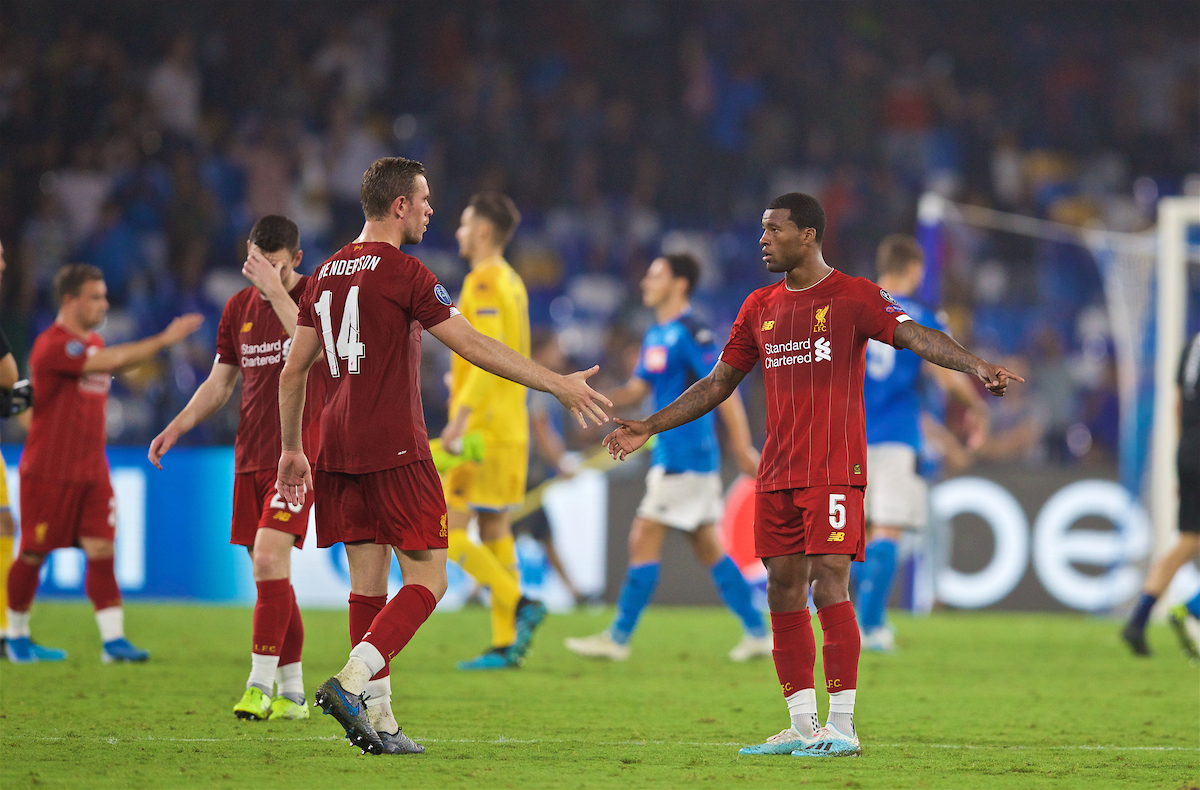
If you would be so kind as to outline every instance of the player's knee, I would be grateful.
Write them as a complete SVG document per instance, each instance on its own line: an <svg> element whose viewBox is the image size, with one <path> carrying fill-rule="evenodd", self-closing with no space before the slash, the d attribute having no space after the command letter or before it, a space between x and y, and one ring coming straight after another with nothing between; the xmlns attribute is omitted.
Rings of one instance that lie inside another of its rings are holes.
<svg viewBox="0 0 1200 790"><path fill-rule="evenodd" d="M718 540L715 528L709 524L701 527L695 532L689 534L689 541L698 560L707 567L714 565L722 559L724 552Z"/></svg>
<svg viewBox="0 0 1200 790"><path fill-rule="evenodd" d="M115 553L113 541L98 539L83 539L81 542L81 547L89 560L104 560L114 557Z"/></svg>
<svg viewBox="0 0 1200 790"><path fill-rule="evenodd" d="M286 578L289 574L289 564L287 556L281 557L275 555L270 552L262 550L256 550L253 556L253 574L256 581L264 581L281 578Z"/></svg>
<svg viewBox="0 0 1200 790"><path fill-rule="evenodd" d="M767 594L768 604L772 611L794 611L806 605L808 597L808 584L801 568L792 563L768 563Z"/></svg>
<svg viewBox="0 0 1200 790"><path fill-rule="evenodd" d="M32 552L21 552L19 556L20 561L36 568L41 566L45 559L46 555Z"/></svg>
<svg viewBox="0 0 1200 790"><path fill-rule="evenodd" d="M811 584L814 604L819 608L849 599L849 572L851 557L847 555L820 555L812 558L809 567L809 580Z"/></svg>
<svg viewBox="0 0 1200 790"><path fill-rule="evenodd" d="M15 533L15 524L10 510L0 510L0 537L14 537Z"/></svg>

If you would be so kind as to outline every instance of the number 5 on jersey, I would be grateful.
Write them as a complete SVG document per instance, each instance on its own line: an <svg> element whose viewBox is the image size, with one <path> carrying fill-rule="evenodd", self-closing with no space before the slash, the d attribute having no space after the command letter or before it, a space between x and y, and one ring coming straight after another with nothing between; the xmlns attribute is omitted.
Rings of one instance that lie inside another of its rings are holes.
<svg viewBox="0 0 1200 790"><path fill-rule="evenodd" d="M829 523L832 529L837 530L842 530L846 523L846 509L843 503L846 498L845 494L829 494Z"/></svg>
<svg viewBox="0 0 1200 790"><path fill-rule="evenodd" d="M346 360L348 374L357 375L360 371L360 361L365 355L365 345L359 341L360 334L359 329L360 323L358 298L359 286L355 285L350 287L346 297L340 329L336 344L333 340L331 312L330 311L333 295L329 290L323 291L313 308L320 318L322 339L325 351L325 356L331 375L337 379L341 374L337 358Z"/></svg>

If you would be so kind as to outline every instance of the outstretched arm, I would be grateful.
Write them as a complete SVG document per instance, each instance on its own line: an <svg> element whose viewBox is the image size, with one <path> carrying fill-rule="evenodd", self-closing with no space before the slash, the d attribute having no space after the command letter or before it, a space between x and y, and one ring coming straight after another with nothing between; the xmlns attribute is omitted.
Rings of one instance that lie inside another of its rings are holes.
<svg viewBox="0 0 1200 790"><path fill-rule="evenodd" d="M111 346L101 349L87 358L83 368L83 373L114 373L122 369L142 363L152 358L164 349L181 341L198 329L203 322L203 316L199 314L189 314L175 318L161 333L141 340Z"/></svg>
<svg viewBox="0 0 1200 790"><path fill-rule="evenodd" d="M154 466L161 470L161 458L171 449L181 436L213 414L227 402L235 387L240 370L235 366L215 361L208 378L202 383L185 407L151 443L148 454L149 459Z"/></svg>
<svg viewBox="0 0 1200 790"><path fill-rule="evenodd" d="M902 323L895 329L892 345L898 348L908 348L923 358L939 366L977 375L993 395L1003 396L1010 379L1024 383L1024 379L1001 366L991 364L973 354L943 332L930 328L910 320Z"/></svg>
<svg viewBox="0 0 1200 790"><path fill-rule="evenodd" d="M715 408L733 393L746 374L723 361L718 361L711 373L694 384L674 401L645 420L637 421L616 420L621 427L609 434L603 441L613 458L621 460L641 446L654 434L662 432L694 420Z"/></svg>
<svg viewBox="0 0 1200 790"><path fill-rule="evenodd" d="M600 404L612 406L608 399L591 389L585 380L597 371L597 367L566 376L562 376L529 360L504 344L479 332L462 315L454 315L427 330L452 350L472 364L498 376L528 387L552 394L577 417L582 427L587 428L585 415L598 425L609 420Z"/></svg>

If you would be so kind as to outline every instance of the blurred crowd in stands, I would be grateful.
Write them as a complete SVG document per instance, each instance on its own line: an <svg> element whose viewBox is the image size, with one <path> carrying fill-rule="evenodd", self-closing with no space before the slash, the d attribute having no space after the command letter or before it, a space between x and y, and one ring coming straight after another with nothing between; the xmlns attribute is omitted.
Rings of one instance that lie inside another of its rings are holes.
<svg viewBox="0 0 1200 790"><path fill-rule="evenodd" d="M647 315L638 309L638 279L660 251L691 250L705 267L697 305L720 331L727 329L747 291L769 282L756 250L762 208L771 197L794 189L819 196L828 214L824 256L848 273L872 276L875 245L886 233L913 230L922 192L1067 223L1135 232L1153 226L1156 199L1200 187L1200 17L1188 2L647 2L640 0L436 3L280 2L237 3L112 0L100 5L15 0L0 15L0 235L10 262L0 295L0 318L19 355L55 315L48 284L64 262L91 262L104 270L113 306L104 334L113 342L158 330L175 314L198 309L210 318L193 343L117 381L110 407L110 440L144 443L182 406L211 365L214 329L225 299L246 284L240 273L248 228L258 216L282 212L300 224L306 272L358 233L360 174L378 156L404 154L427 164L436 214L418 254L454 290L465 271L452 237L468 195L484 188L508 192L525 217L509 256L528 284L533 324L553 328L576 364L602 361L610 384L628 374ZM1085 249L1015 238L995 240L990 261L947 262L940 287L958 334L1033 371L1030 390L997 406L995 460L1066 461L1111 453L1117 438L1112 364L1074 364L1099 332L1104 358L1105 308L1101 278ZM425 375L426 403L435 430L443 412L442 355L433 354ZM230 442L237 410L227 409L188 437L195 442Z"/></svg>

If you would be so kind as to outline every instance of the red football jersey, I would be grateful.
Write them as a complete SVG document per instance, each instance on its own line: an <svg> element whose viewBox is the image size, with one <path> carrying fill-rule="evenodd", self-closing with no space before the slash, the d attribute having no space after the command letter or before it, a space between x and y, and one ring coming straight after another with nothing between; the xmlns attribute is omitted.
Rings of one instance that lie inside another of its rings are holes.
<svg viewBox="0 0 1200 790"><path fill-rule="evenodd" d="M431 457L420 392L421 329L435 326L458 313L447 291L419 260L382 241L349 244L316 269L301 300L298 324L316 329L325 357L315 365L326 365L332 380L321 422L321 446L314 463L317 470L357 474L386 470Z"/></svg>
<svg viewBox="0 0 1200 790"><path fill-rule="evenodd" d="M891 344L896 325L910 319L885 291L865 278L854 278L835 269L817 284L799 291L790 290L784 281L752 292L743 304L720 359L747 373L762 359L767 409L767 435L757 476L757 490L761 492L826 485L866 485L866 445L863 397L866 345L869 338Z"/></svg>
<svg viewBox="0 0 1200 790"><path fill-rule="evenodd" d="M274 309L255 287L249 286L231 297L223 310L217 332L217 362L239 367L242 378L242 396L239 412L239 422L235 440L235 473L277 469L281 448L281 432L279 414L278 381L292 342ZM327 388L328 374L315 366L308 377L304 418L304 444L315 451L319 445L319 419ZM304 292L309 277L302 277L289 295L298 303Z"/></svg>
<svg viewBox="0 0 1200 790"><path fill-rule="evenodd" d="M104 347L104 340L93 331L85 337L78 336L56 321L35 339L29 362L35 398L31 425L19 467L21 473L45 479L82 482L108 480L109 470L104 450L106 433L106 404L112 377L107 373L83 373L86 359Z"/></svg>

